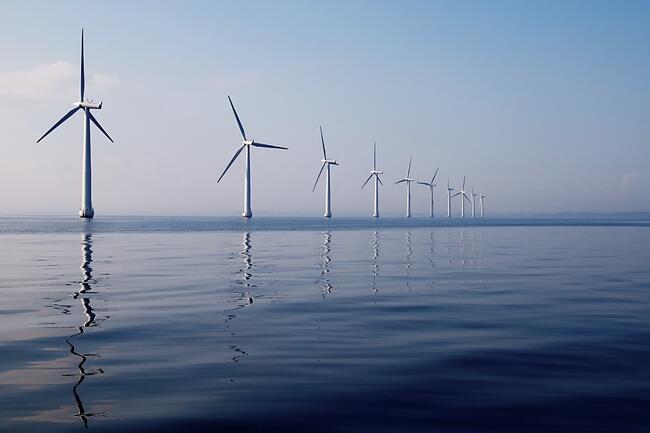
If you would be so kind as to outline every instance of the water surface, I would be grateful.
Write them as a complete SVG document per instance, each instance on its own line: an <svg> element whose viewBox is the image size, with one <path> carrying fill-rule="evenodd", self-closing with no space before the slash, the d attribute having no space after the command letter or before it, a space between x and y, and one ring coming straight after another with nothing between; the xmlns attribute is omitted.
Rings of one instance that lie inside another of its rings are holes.
<svg viewBox="0 0 650 433"><path fill-rule="evenodd" d="M257 219L247 222L238 219L108 218L87 222L69 218L0 218L0 432L61 432L93 430L99 432L220 431L385 432L649 431L650 425L650 227L647 221L544 220L385 220Z"/></svg>

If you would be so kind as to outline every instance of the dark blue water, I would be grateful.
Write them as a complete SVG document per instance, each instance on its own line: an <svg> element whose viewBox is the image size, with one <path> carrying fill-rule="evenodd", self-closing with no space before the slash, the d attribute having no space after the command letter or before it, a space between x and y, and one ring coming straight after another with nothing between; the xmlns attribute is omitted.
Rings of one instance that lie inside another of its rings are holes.
<svg viewBox="0 0 650 433"><path fill-rule="evenodd" d="M99 218L90 222L69 218L0 218L0 432L174 432L178 431L421 432L650 432L650 222L643 220L496 220L476 221L412 219L275 219Z"/></svg>

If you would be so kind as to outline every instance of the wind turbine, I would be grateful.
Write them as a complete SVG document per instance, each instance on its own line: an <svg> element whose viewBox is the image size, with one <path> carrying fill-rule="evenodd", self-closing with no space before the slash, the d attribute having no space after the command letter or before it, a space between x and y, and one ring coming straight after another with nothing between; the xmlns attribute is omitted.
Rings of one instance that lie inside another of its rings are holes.
<svg viewBox="0 0 650 433"><path fill-rule="evenodd" d="M326 176L325 201L325 210L324 217L331 218L331 195L330 172L330 165L339 165L336 160L331 160L327 159L322 129L320 126L320 132L323 155L322 164L314 185L312 192L314 191L320 177L324 169L327 168L326 172Z"/></svg>
<svg viewBox="0 0 650 433"><path fill-rule="evenodd" d="M480 195L480 214L481 218L484 218L484 199L487 197L483 195Z"/></svg>
<svg viewBox="0 0 650 433"><path fill-rule="evenodd" d="M434 216L434 188L437 185L433 183L435 179L439 169L438 167L435 172L433 177L429 183L425 182L416 182L419 184L429 186L430 190L430 217L433 218Z"/></svg>
<svg viewBox="0 0 650 433"><path fill-rule="evenodd" d="M256 147L279 149L287 150L288 148L279 146L261 143L257 142L253 139L247 139L244 129L230 97L228 95L228 99L238 125L240 131L243 138L243 142L241 146L236 152L217 181L218 184L231 166L243 150L246 149L245 158L244 200L244 209L242 215L243 217L248 218L252 217L251 204L251 180L250 157L250 152L251 146Z"/></svg>
<svg viewBox="0 0 650 433"><path fill-rule="evenodd" d="M411 199L410 186L414 179L410 178L410 173L412 161L412 157L411 156L409 163L408 169L407 176L404 178L395 182L397 184L404 182L408 183L407 184L406 207L406 217L410 218L411 216Z"/></svg>
<svg viewBox="0 0 650 433"><path fill-rule="evenodd" d="M464 218L465 216L465 202L464 200L470 201L470 200L465 190L465 177L464 175L463 180L462 187L460 191L452 196L452 197L461 196L461 217Z"/></svg>
<svg viewBox="0 0 650 433"><path fill-rule="evenodd" d="M376 167L376 141L373 146L373 168L369 176L360 189L363 189L370 179L374 177L374 196L373 217L379 217L379 210L378 205L379 198L378 191L380 182L383 186L383 183L379 177L380 174L383 174L383 171L378 171Z"/></svg>
<svg viewBox="0 0 650 433"><path fill-rule="evenodd" d="M471 197L472 211L472 218L476 218L476 207L475 198L480 194L475 193L472 187Z"/></svg>
<svg viewBox="0 0 650 433"><path fill-rule="evenodd" d="M92 114L91 110L98 110L102 108L102 102L95 103L91 100L84 100L85 82L84 59L83 30L82 28L81 39L80 82L80 91L79 102L74 103L75 107L67 113L57 122L42 136L36 141L39 142L78 111L83 109L84 117L84 132L83 155L82 184L82 195L81 208L78 215L82 218L93 218L94 214L94 210L92 204L92 193L91 189L92 185L91 168L91 147L90 122L92 121L105 136L112 142L114 142Z"/></svg>
<svg viewBox="0 0 650 433"><path fill-rule="evenodd" d="M455 190L449 186L451 185L450 184L449 177L448 175L447 194L447 217L450 218L451 218L451 192Z"/></svg>

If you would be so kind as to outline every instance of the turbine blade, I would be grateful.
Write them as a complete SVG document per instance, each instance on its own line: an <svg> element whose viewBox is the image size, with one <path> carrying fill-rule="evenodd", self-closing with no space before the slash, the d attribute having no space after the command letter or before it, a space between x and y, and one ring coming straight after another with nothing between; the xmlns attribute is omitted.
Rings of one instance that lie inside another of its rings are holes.
<svg viewBox="0 0 650 433"><path fill-rule="evenodd" d="M462 188L464 192L465 186L466 177L464 175L463 179Z"/></svg>
<svg viewBox="0 0 650 433"><path fill-rule="evenodd" d="M57 122L42 136L37 140L37 144L38 143L50 133L69 118L78 111L82 107L75 107L67 113Z"/></svg>
<svg viewBox="0 0 650 433"><path fill-rule="evenodd" d="M406 182L406 179L402 179L397 181L396 180L395 184L400 184L398 183Z"/></svg>
<svg viewBox="0 0 650 433"><path fill-rule="evenodd" d="M411 166L412 160L412 155L409 162L408 172L407 173L407 179L410 175Z"/></svg>
<svg viewBox="0 0 650 433"><path fill-rule="evenodd" d="M81 46L80 69L80 97L79 101L82 102L84 101L85 83L84 59L84 31L82 27L81 38Z"/></svg>
<svg viewBox="0 0 650 433"><path fill-rule="evenodd" d="M376 142L374 142L373 145L373 170L376 170Z"/></svg>
<svg viewBox="0 0 650 433"><path fill-rule="evenodd" d="M423 182L417 181L419 182L415 182L422 185L431 186L429 183Z"/></svg>
<svg viewBox="0 0 650 433"><path fill-rule="evenodd" d="M111 142L115 142L113 140L107 133L99 123L96 119L91 113L89 109L88 114L91 120L100 130Z"/></svg>
<svg viewBox="0 0 650 433"><path fill-rule="evenodd" d="M467 195L463 192L462 194L465 199L469 202L471 202L471 201Z"/></svg>
<svg viewBox="0 0 650 433"><path fill-rule="evenodd" d="M461 192L457 192L459 193L454 194L451 196L452 198L457 196L461 194Z"/></svg>
<svg viewBox="0 0 650 433"><path fill-rule="evenodd" d="M377 179L382 186L383 186L383 183L380 178L378 174L376 175L377 177Z"/></svg>
<svg viewBox="0 0 650 433"><path fill-rule="evenodd" d="M233 103L230 97L229 95L228 98L232 109L238 125L242 136L244 140L247 140L245 132L241 122L238 115L236 111Z"/></svg>
<svg viewBox="0 0 650 433"><path fill-rule="evenodd" d="M371 174L364 183L361 188L362 189L364 188L367 183L368 183L371 178L372 178L373 174Z"/></svg>
<svg viewBox="0 0 650 433"><path fill-rule="evenodd" d="M313 187L312 192L314 191L316 186L317 186L318 181L326 165L326 163L323 163L320 170Z"/></svg>
<svg viewBox="0 0 650 433"><path fill-rule="evenodd" d="M323 135L322 127L318 127L320 128L320 132L322 147L323 151L324 159L327 159L326 152Z"/></svg>
<svg viewBox="0 0 650 433"><path fill-rule="evenodd" d="M434 182L439 170L439 168L437 168L431 181L431 184L433 184L433 182Z"/></svg>
<svg viewBox="0 0 650 433"><path fill-rule="evenodd" d="M261 143L253 142L252 145L256 147L260 147L269 148L279 149L288 150L288 148L286 147L284 147L273 145Z"/></svg>
<svg viewBox="0 0 650 433"><path fill-rule="evenodd" d="M218 184L220 181L237 158L246 145L242 145L237 151L217 181Z"/></svg>

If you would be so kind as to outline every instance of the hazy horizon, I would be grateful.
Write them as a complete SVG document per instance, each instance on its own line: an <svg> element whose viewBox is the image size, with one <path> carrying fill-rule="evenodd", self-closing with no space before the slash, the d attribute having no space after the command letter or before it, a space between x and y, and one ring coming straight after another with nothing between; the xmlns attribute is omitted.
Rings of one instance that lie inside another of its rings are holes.
<svg viewBox="0 0 650 433"><path fill-rule="evenodd" d="M332 170L333 216L371 215L372 185L359 190L372 166L372 143L377 141L378 169L385 171L380 196L381 216L403 216L405 187L393 183L404 175L411 155L415 180L430 180L437 166L436 211L440 217L446 210L445 188L448 174L455 189L466 174L468 187L486 195L487 215L649 212L650 110L650 49L650 4L638 1L619 4L572 2L418 3L362 2L302 3L140 2L37 4L10 1L0 5L0 115L3 119L0 200L0 215L77 215L81 192L82 116L70 120L38 144L34 143L78 98L80 30L85 29L86 96L105 102L96 115L115 143L93 130L93 203L98 216L136 215L239 216L243 200L243 157L217 185L216 180L242 141L225 95L231 96L248 134L261 141L291 148L287 151L252 149L253 214L261 216L320 216L323 210L323 184L311 191L322 159L318 126L323 126L328 154L342 164ZM413 215L428 215L428 188L413 184Z"/></svg>

